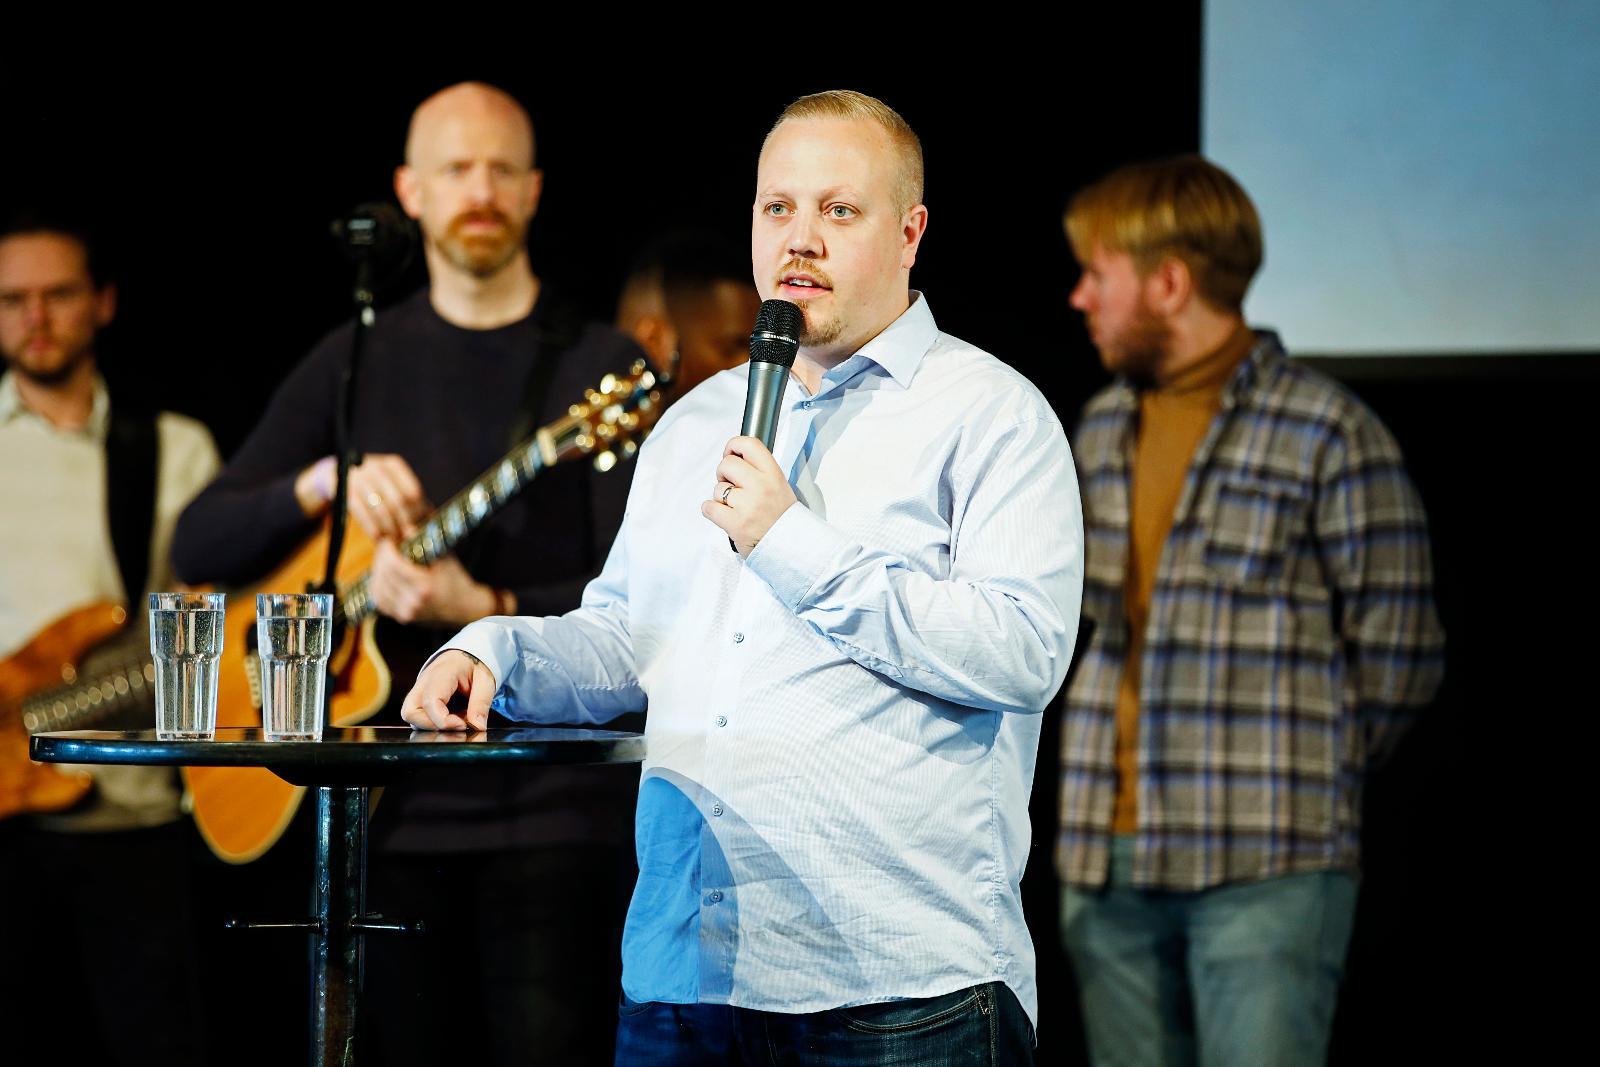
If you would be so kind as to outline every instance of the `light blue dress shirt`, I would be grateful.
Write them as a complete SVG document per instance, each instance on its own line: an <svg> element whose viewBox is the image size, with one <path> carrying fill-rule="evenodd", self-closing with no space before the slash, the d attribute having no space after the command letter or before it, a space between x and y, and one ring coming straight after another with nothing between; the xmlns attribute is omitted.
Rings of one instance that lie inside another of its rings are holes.
<svg viewBox="0 0 1600 1067"><path fill-rule="evenodd" d="M516 720L601 723L648 704L647 747L637 818L639 877L625 928L623 989L633 1001L710 1002L780 1012L809 1012L868 1002L935 996L981 982L1004 981L1036 1021L1035 959L1018 892L1030 841L1028 805L1043 709L1065 676L1077 625L1083 572L1081 512L1073 465L1062 427L1033 385L988 354L938 331L925 300L915 293L910 309L856 354L827 373L815 397L790 375L773 452L799 497L744 561L700 511L726 443L737 431L747 383L744 368L722 372L670 409L641 452L625 520L603 572L587 588L580 608L562 617L480 620L449 643L481 659L500 684L495 707Z"/></svg>

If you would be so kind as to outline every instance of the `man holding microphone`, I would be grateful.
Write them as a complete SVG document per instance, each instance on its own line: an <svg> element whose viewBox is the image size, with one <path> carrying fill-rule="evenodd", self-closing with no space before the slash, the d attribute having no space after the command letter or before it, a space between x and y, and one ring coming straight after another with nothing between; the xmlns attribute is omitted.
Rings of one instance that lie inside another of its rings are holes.
<svg viewBox="0 0 1600 1067"><path fill-rule="evenodd" d="M626 926L617 1062L704 1064L780 1056L817 1064L909 1055L921 1063L1031 1063L1036 999L1033 953L1018 892L1029 843L1028 805L1042 710L1060 685L1071 655L1082 582L1082 524L1071 456L1060 425L1036 389L993 357L937 329L927 302L908 282L926 224L920 143L899 114L870 96L833 91L802 98L783 112L762 148L752 220L752 261L760 296L798 304L804 320L771 451L754 437L726 438L744 400L745 372L723 371L674 405L642 450L623 529L579 609L555 618L487 618L464 629L423 671L402 712L419 729L483 729L491 705L522 721L600 723L649 704L648 746L636 822L640 876Z"/></svg>

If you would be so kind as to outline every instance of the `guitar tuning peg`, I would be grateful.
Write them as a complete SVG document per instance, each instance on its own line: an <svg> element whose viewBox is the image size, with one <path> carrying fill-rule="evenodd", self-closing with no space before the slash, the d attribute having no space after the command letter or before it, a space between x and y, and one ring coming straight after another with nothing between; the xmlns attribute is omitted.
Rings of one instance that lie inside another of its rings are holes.
<svg viewBox="0 0 1600 1067"><path fill-rule="evenodd" d="M620 446L624 459L632 459L638 453L638 445L633 439L625 439Z"/></svg>
<svg viewBox="0 0 1600 1067"><path fill-rule="evenodd" d="M616 375L612 373L607 373L601 380L599 384L599 391L603 393L610 394L616 391L618 383L618 379Z"/></svg>
<svg viewBox="0 0 1600 1067"><path fill-rule="evenodd" d="M618 461L614 452L608 450L597 453L593 460L593 466L596 471L604 473L614 468Z"/></svg>

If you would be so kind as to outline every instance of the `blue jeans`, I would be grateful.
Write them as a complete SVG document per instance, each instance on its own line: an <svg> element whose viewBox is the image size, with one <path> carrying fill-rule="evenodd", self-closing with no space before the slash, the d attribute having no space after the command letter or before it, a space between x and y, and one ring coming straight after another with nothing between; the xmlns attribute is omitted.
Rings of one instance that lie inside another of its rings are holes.
<svg viewBox="0 0 1600 1067"><path fill-rule="evenodd" d="M958 1065L1032 1065L1033 1028L1013 993L1001 983L990 983L931 998L895 1001L807 1014L784 1014L710 1004L635 1003L624 996L619 1007L616 1067L731 1065L746 1067L825 1065L832 1067L951 1067Z"/></svg>
<svg viewBox="0 0 1600 1067"><path fill-rule="evenodd" d="M1100 892L1062 889L1062 939L1077 978L1092 1063L1099 1067L1313 1065L1325 1063L1330 1029L1350 938L1358 881L1350 872L1326 871L1297 874L1191 892L1134 889L1129 884L1134 840L1120 834L1113 842L1109 882Z"/></svg>

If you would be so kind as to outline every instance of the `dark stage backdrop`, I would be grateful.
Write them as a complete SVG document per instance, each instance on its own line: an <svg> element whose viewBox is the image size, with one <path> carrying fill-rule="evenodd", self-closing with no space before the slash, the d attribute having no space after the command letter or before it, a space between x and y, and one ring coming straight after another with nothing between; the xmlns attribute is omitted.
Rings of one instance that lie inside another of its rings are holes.
<svg viewBox="0 0 1600 1067"><path fill-rule="evenodd" d="M537 270L577 291L595 316L608 317L625 262L657 231L704 225L746 242L757 148L773 116L799 93L853 87L888 99L925 139L931 224L912 282L926 292L942 327L986 347L1033 379L1067 420L1103 378L1080 321L1065 302L1077 272L1057 224L1068 195L1086 180L1125 160L1198 148L1199 3L1034 23L1002 36L910 26L876 41L872 59L832 60L834 34L861 34L831 18L789 34L766 60L733 44L665 37L647 46L514 26L473 32L535 43L479 61L459 59L451 41L411 40L402 51L367 50L370 78L340 72L350 41L284 51L266 62L193 52L95 66L88 78L40 77L13 62L3 73L12 145L0 174L5 207L35 195L81 200L109 226L118 251L123 305L104 352L114 387L204 419L225 451L235 448L292 364L346 313L349 273L328 237L328 221L355 203L387 196L411 107L435 89L470 76L496 82L527 102L535 118L547 190L529 241ZM1577 538L1530 519L1559 498L1596 362L1578 357L1452 376L1444 356L1423 372L1365 362L1355 383L1402 438L1433 521L1453 672L1437 706L1370 790L1369 868L1333 1052L1335 1063L1385 1063L1407 1054L1447 1063L1480 1046L1490 1003L1482 971L1505 943L1498 930L1539 823L1534 716L1565 709L1558 633L1561 579L1515 566L1533 558L1564 566ZM1057 768L1052 724L1041 752L1034 805L1040 820L1026 890L1042 967L1041 1063L1081 1062L1070 981L1056 948L1051 818ZM1509 684L1504 662L1531 663L1548 684L1536 695Z"/></svg>
<svg viewBox="0 0 1600 1067"><path fill-rule="evenodd" d="M965 36L915 27L893 38L907 59L826 60L828 33L761 51L664 37L656 49L567 34L540 36L532 25L505 27L503 39L525 36L540 43L481 61L458 59L450 48L418 61L415 41L401 51L335 38L313 52L284 53L268 62L204 52L117 61L77 82L56 72L45 82L1 66L13 121L24 130L0 175L7 204L36 193L86 203L111 227L121 256L122 308L105 353L114 383L206 420L226 452L236 445L289 367L346 313L350 275L327 233L330 220L357 203L390 196L411 109L434 90L469 77L495 82L522 99L533 114L546 190L528 242L537 271L573 287L595 316L609 317L626 262L654 233L687 226L709 227L746 246L759 143L781 107L805 92L848 86L881 96L902 111L925 142L931 222L912 282L926 291L942 327L992 350L1037 381L1065 411L1100 378L1080 320L1065 304L1075 269L1057 223L1070 190L1128 156L1191 150L1198 144L1198 5L1185 3L1169 28L1109 16L1100 29L1063 23L996 43L956 64ZM1137 34L1142 74L1131 78L1098 39ZM375 70L360 78L341 69L354 58Z"/></svg>

